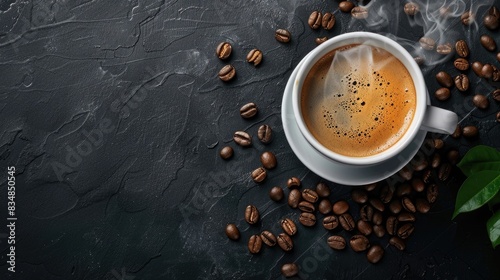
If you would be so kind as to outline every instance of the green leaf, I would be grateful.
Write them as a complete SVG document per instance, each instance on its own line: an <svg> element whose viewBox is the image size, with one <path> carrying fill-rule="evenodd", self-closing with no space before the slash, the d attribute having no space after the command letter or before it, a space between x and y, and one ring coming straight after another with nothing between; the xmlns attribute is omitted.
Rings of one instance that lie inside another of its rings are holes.
<svg viewBox="0 0 500 280"><path fill-rule="evenodd" d="M490 240L491 240L492 244L493 247L496 248L496 246L500 245L500 211L497 211L487 222L487 228Z"/></svg>
<svg viewBox="0 0 500 280"><path fill-rule="evenodd" d="M453 218L455 218L458 214L471 211L476 209L487 203L491 199L500 191L500 171L495 171L487 170L485 171L479 171L470 175L464 182L458 191Z"/></svg>
<svg viewBox="0 0 500 280"><path fill-rule="evenodd" d="M475 172L486 170L495 170L500 171L500 152L494 148L482 145L478 145L470 149L462 159L457 165L462 171L466 176L470 176Z"/></svg>
<svg viewBox="0 0 500 280"><path fill-rule="evenodd" d="M497 195L494 196L488 203L488 205L491 211L493 212L493 207L497 205L500 205L500 192L498 192Z"/></svg>

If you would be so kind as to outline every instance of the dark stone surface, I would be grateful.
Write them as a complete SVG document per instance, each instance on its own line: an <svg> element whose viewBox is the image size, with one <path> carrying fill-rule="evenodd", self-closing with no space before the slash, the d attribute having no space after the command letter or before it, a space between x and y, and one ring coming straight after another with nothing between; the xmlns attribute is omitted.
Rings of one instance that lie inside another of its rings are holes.
<svg viewBox="0 0 500 280"><path fill-rule="evenodd" d="M484 227L490 212L486 209L451 219L456 192L464 178L457 169L449 180L440 184L440 197L427 215L418 215L415 231L408 241L404 253L386 246L388 237L379 241L387 251L378 265L368 263L365 256L348 249L338 253L325 245L329 233L318 224L310 229L300 226L292 253L284 253L278 248L266 248L258 255L250 255L246 245L249 236L266 229L278 234L281 230L278 221L285 216L297 221L299 213L289 208L285 201L277 203L269 199L267 190L276 185L285 188L286 180L293 175L301 178L305 187L312 187L321 180L297 159L287 143L281 123L280 112L284 87L294 67L315 45L314 38L359 30L390 34L411 52L426 54L429 64L422 67L431 93L439 87L433 76L442 69L456 76L452 56L446 57L422 51L416 42L425 34L443 42L466 39L472 49L470 59L500 65L478 42L483 33L498 39L499 33L486 30L481 23L482 17L493 1L460 1L457 13L469 8L476 12L479 23L466 28L454 17L440 25L435 25L436 4L411 19L403 13L403 1L367 1L372 15L367 21L352 20L350 15L338 11L338 1L261 0L249 1L222 0L218 1L71 1L67 0L37 1L9 0L0 2L0 110L1 222L6 223L6 166L16 166L16 273L7 273L8 245L4 225L0 227L0 271L3 279L271 279L281 278L279 270L284 262L296 262L300 267L300 279L499 279L500 250L491 247ZM456 111L464 125L474 124L479 128L480 136L473 140L445 138L447 148L457 148L462 156L471 147L480 143L499 148L500 127L494 119L499 104L491 99L488 110L473 109L472 93L489 95L495 86L478 78L469 70L472 86L468 93L460 93L454 87L451 99L442 103L431 96L431 104ZM233 44L233 53L228 61L237 69L237 78L226 85L217 78L217 71L226 64L215 57L215 48L221 40ZM278 167L270 172L265 184L255 185L248 173L260 165L259 154L267 150L273 151L278 159ZM307 17L314 9L334 12L338 22L332 30L311 30L307 25ZM245 130L254 136L254 147L244 149L235 145L231 139L235 130ZM275 140L265 147L256 139L257 127L264 123L272 126ZM262 220L255 226L246 225L243 216L244 208L250 203L258 206ZM259 116L248 121L239 117L239 107L253 101L259 106ZM246 53L255 47L262 50L265 57L257 68L245 61ZM348 198L351 188L330 183L332 201ZM230 222L238 224L242 237L239 241L230 241L224 234L225 225ZM293 34L290 44L280 44L273 38L276 28L286 28ZM222 160L217 153L225 144L235 148L235 156L229 161Z"/></svg>

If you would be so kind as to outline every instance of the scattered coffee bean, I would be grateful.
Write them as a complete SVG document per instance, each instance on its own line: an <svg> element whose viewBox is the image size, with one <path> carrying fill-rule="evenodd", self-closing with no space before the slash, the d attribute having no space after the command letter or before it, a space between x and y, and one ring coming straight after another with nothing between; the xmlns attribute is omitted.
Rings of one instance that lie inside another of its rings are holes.
<svg viewBox="0 0 500 280"><path fill-rule="evenodd" d="M421 47L425 50L434 50L436 42L435 44L435 42L432 38L428 37L421 37L419 41Z"/></svg>
<svg viewBox="0 0 500 280"><path fill-rule="evenodd" d="M265 124L263 125L261 125L258 130L258 138L262 143L267 144L271 142L272 140L272 130L270 126Z"/></svg>
<svg viewBox="0 0 500 280"><path fill-rule="evenodd" d="M240 113L241 117L246 118L246 119L254 117L258 112L258 109L255 103L251 102L244 105L240 108Z"/></svg>
<svg viewBox="0 0 500 280"><path fill-rule="evenodd" d="M404 9L405 14L412 16L416 15L419 11L419 5L413 2L409 2L405 4Z"/></svg>
<svg viewBox="0 0 500 280"><path fill-rule="evenodd" d="M461 22L465 25L471 25L475 20L475 15L470 11L465 11L461 16Z"/></svg>
<svg viewBox="0 0 500 280"><path fill-rule="evenodd" d="M327 41L328 39L328 37L317 37L315 40L316 44L319 45Z"/></svg>
<svg viewBox="0 0 500 280"><path fill-rule="evenodd" d="M287 183L287 187L290 188L297 188L301 186L301 180L299 178L295 177L292 177L288 179Z"/></svg>
<svg viewBox="0 0 500 280"><path fill-rule="evenodd" d="M469 55L469 48L467 44L464 40L458 40L455 45L455 48L457 53L460 57L465 58Z"/></svg>
<svg viewBox="0 0 500 280"><path fill-rule="evenodd" d="M260 236L258 235L252 235L249 239L248 244L248 248L251 254L257 254L260 252L262 245L262 240Z"/></svg>
<svg viewBox="0 0 500 280"><path fill-rule="evenodd" d="M439 193L438 188L438 187L436 184L432 184L428 186L426 194L427 201L432 204L433 202L434 204L437 199Z"/></svg>
<svg viewBox="0 0 500 280"><path fill-rule="evenodd" d="M494 30L498 28L500 24L500 19L492 15L486 15L483 20L483 23L485 27L491 30Z"/></svg>
<svg viewBox="0 0 500 280"><path fill-rule="evenodd" d="M277 164L277 160L274 154L274 153L267 151L263 153L262 153L260 157L260 160L264 168L269 169L273 169L275 168Z"/></svg>
<svg viewBox="0 0 500 280"><path fill-rule="evenodd" d="M259 183L263 182L266 179L267 175L267 171L262 167L258 167L258 168L251 172L251 177L254 182Z"/></svg>
<svg viewBox="0 0 500 280"><path fill-rule="evenodd" d="M299 273L299 269L297 265L294 263L286 263L288 264L284 264L281 268L281 273L284 277L289 278L295 276Z"/></svg>
<svg viewBox="0 0 500 280"><path fill-rule="evenodd" d="M343 229L347 231L351 231L355 229L355 222L352 216L348 213L345 213L339 216L339 221Z"/></svg>
<svg viewBox="0 0 500 280"><path fill-rule="evenodd" d="M486 49L491 52L495 51L496 47L497 47L496 44L495 40L490 36L488 35L482 35L480 38L480 42L482 46Z"/></svg>
<svg viewBox="0 0 500 280"><path fill-rule="evenodd" d="M263 58L263 52L257 49L253 49L248 53L246 58L247 62L252 63L256 66L260 64L261 63Z"/></svg>
<svg viewBox="0 0 500 280"><path fill-rule="evenodd" d="M446 44L441 44L436 47L437 54L438 53L443 55L447 55L453 52L453 46L449 43L444 43Z"/></svg>
<svg viewBox="0 0 500 280"><path fill-rule="evenodd" d="M235 143L243 147L246 147L251 146L252 142L252 138L251 137L247 132L241 131L236 131L233 136L233 139Z"/></svg>
<svg viewBox="0 0 500 280"><path fill-rule="evenodd" d="M324 29L327 30L331 30L334 26L336 22L336 19L334 14L328 12L323 15L321 24Z"/></svg>
<svg viewBox="0 0 500 280"><path fill-rule="evenodd" d="M455 85L459 91L464 92L468 90L469 86L469 77L464 74L459 74L459 75L455 77L454 82L455 80Z"/></svg>
<svg viewBox="0 0 500 280"><path fill-rule="evenodd" d="M374 235L378 237L378 238L382 238L385 234L386 233L385 228L381 225L374 225L373 227L373 231Z"/></svg>
<svg viewBox="0 0 500 280"><path fill-rule="evenodd" d="M454 64L455 68L461 71L465 71L469 69L469 62L464 58L457 58L454 62Z"/></svg>
<svg viewBox="0 0 500 280"><path fill-rule="evenodd" d="M257 223L259 220L260 215L258 209L253 205L248 205L245 210L244 216L246 222L252 225Z"/></svg>
<svg viewBox="0 0 500 280"><path fill-rule="evenodd" d="M462 133L462 130L460 125L458 123L457 126L455 130L452 134L451 136L456 139L460 137Z"/></svg>
<svg viewBox="0 0 500 280"><path fill-rule="evenodd" d="M317 184L315 190L319 197L328 197L330 194L330 189L326 183L322 182L321 182Z"/></svg>
<svg viewBox="0 0 500 280"><path fill-rule="evenodd" d="M277 242L281 249L282 249L287 252L292 250L293 248L293 242L290 236L285 233L280 233L277 237Z"/></svg>
<svg viewBox="0 0 500 280"><path fill-rule="evenodd" d="M270 198L274 201L279 201L283 199L284 195L284 193L281 187L276 186L272 188L271 189L269 193Z"/></svg>
<svg viewBox="0 0 500 280"><path fill-rule="evenodd" d="M436 153L435 155L434 153L431 164L432 168L438 168L440 166L441 162L441 158L440 154Z"/></svg>
<svg viewBox="0 0 500 280"><path fill-rule="evenodd" d="M450 149L447 154L447 158L450 163L455 164L460 160L460 156L459 151L455 149Z"/></svg>
<svg viewBox="0 0 500 280"><path fill-rule="evenodd" d="M227 237L233 240L237 240L240 238L240 234L239 230L235 224L231 223L229 224L227 224L225 231Z"/></svg>
<svg viewBox="0 0 500 280"><path fill-rule="evenodd" d="M337 217L333 215L329 216L327 216L323 218L323 224L324 228L328 230L332 230L338 227L339 222Z"/></svg>
<svg viewBox="0 0 500 280"><path fill-rule="evenodd" d="M500 89L497 89L493 91L491 95L494 100L496 101L500 101Z"/></svg>
<svg viewBox="0 0 500 280"><path fill-rule="evenodd" d="M371 183L373 184L364 185L363 187L367 192L371 192L375 190L377 186L377 183Z"/></svg>
<svg viewBox="0 0 500 280"><path fill-rule="evenodd" d="M284 29L277 29L275 33L275 39L280 42L285 43L287 43L291 41L291 34L288 30Z"/></svg>
<svg viewBox="0 0 500 280"><path fill-rule="evenodd" d="M481 74L483 78L490 79L493 77L494 68L493 67L491 64L485 63L487 64L484 64L481 70Z"/></svg>
<svg viewBox="0 0 500 280"><path fill-rule="evenodd" d="M314 204L311 203L307 201L301 201L298 206L299 210L303 211L304 212L308 212L312 213L316 210Z"/></svg>
<svg viewBox="0 0 500 280"><path fill-rule="evenodd" d="M318 29L321 25L322 19L322 13L316 10L311 13L308 20L308 24L310 28L314 29Z"/></svg>
<svg viewBox="0 0 500 280"><path fill-rule="evenodd" d="M451 93L449 89L445 87L442 87L435 91L435 94L434 94L437 100L442 101L448 100L451 95Z"/></svg>
<svg viewBox="0 0 500 280"><path fill-rule="evenodd" d="M289 218L286 218L281 221L281 226L284 232L290 236L292 236L296 234L297 232L297 228L295 223Z"/></svg>
<svg viewBox="0 0 500 280"><path fill-rule="evenodd" d="M272 233L266 230L264 230L260 235L261 239L263 243L270 247L274 247L277 243L277 241L276 236Z"/></svg>
<svg viewBox="0 0 500 280"><path fill-rule="evenodd" d="M233 156L234 152L233 148L229 146L224 146L220 151L220 156L221 158L226 160L231 158Z"/></svg>
<svg viewBox="0 0 500 280"><path fill-rule="evenodd" d="M398 220L396 217L392 216L391 216L387 218L386 223L386 230L389 235L396 235L397 233L398 224Z"/></svg>
<svg viewBox="0 0 500 280"><path fill-rule="evenodd" d="M332 210L332 206L331 202L327 199L322 199L319 204L318 207L319 212L324 215L329 214Z"/></svg>
<svg viewBox="0 0 500 280"><path fill-rule="evenodd" d="M351 192L351 197L353 201L359 204L362 204L367 202L368 198L367 192L361 189L357 188Z"/></svg>
<svg viewBox="0 0 500 280"><path fill-rule="evenodd" d="M384 185L381 189L380 194L380 201L385 204L389 203L392 200L393 196L394 193L392 188L388 185ZM379 208L378 210L380 211Z"/></svg>
<svg viewBox="0 0 500 280"><path fill-rule="evenodd" d="M355 4L349 1L343 1L339 3L339 7L340 11L346 13L350 13L353 8L354 8Z"/></svg>
<svg viewBox="0 0 500 280"><path fill-rule="evenodd" d="M500 112L497 112L496 117L496 121L499 122L500 122Z"/></svg>
<svg viewBox="0 0 500 280"><path fill-rule="evenodd" d="M334 203L332 209L334 214L339 215L341 215L345 213L349 210L349 203L348 205L347 201L341 200Z"/></svg>
<svg viewBox="0 0 500 280"><path fill-rule="evenodd" d="M427 200L426 200L422 198L417 198L415 204L417 211L424 214L430 211L430 205Z"/></svg>
<svg viewBox="0 0 500 280"><path fill-rule="evenodd" d="M400 200L392 200L389 205L389 209L391 213L396 214L400 213L402 209L403 208L401 203Z"/></svg>
<svg viewBox="0 0 500 280"><path fill-rule="evenodd" d="M444 147L444 141L441 139L434 139L434 148L436 149L440 149Z"/></svg>
<svg viewBox="0 0 500 280"><path fill-rule="evenodd" d="M373 229L370 223L362 220L358 220L357 224L357 228L360 233L366 236L370 235L373 231Z"/></svg>
<svg viewBox="0 0 500 280"><path fill-rule="evenodd" d="M367 254L367 258L370 263L375 264L377 263L383 258L384 254L384 249L379 245L374 245L369 248Z"/></svg>
<svg viewBox="0 0 500 280"><path fill-rule="evenodd" d="M482 73L483 65L481 62L476 61L474 62L473 62L471 67L473 71L477 76L481 78L483 77Z"/></svg>
<svg viewBox="0 0 500 280"><path fill-rule="evenodd" d="M375 210L373 216L372 220L373 224L377 225L381 225L383 222L383 216L382 212L376 211Z"/></svg>
<svg viewBox="0 0 500 280"><path fill-rule="evenodd" d="M452 167L450 163L445 163L441 165L438 172L438 179L441 181L446 181L449 177L451 173Z"/></svg>
<svg viewBox="0 0 500 280"><path fill-rule="evenodd" d="M403 197L401 201L401 205L402 204L404 209L412 213L415 213L416 211L415 205L414 204L411 200L411 199L407 197Z"/></svg>
<svg viewBox="0 0 500 280"><path fill-rule="evenodd" d="M339 235L335 235L328 237L327 242L327 244L333 249L337 250L341 250L345 249L346 245L346 241L345 241L344 237L343 237Z"/></svg>
<svg viewBox="0 0 500 280"><path fill-rule="evenodd" d="M365 7L358 6L351 8L351 14L353 18L358 19L365 19L369 16L368 11Z"/></svg>
<svg viewBox="0 0 500 280"><path fill-rule="evenodd" d="M303 225L309 227L314 226L316 222L316 218L314 214L313 213L303 212L302 212L299 217L299 222Z"/></svg>
<svg viewBox="0 0 500 280"><path fill-rule="evenodd" d="M412 169L416 172L421 171L428 167L429 164L426 158L425 157L421 157L417 155L412 159L412 161L410 162Z"/></svg>
<svg viewBox="0 0 500 280"><path fill-rule="evenodd" d="M432 171L429 169L425 170L422 174L422 179L425 184L427 184L431 182L432 176Z"/></svg>
<svg viewBox="0 0 500 280"><path fill-rule="evenodd" d="M405 248L405 242L400 238L396 236L394 236L389 239L389 244L393 246L397 249L401 251L403 251Z"/></svg>
<svg viewBox="0 0 500 280"><path fill-rule="evenodd" d="M478 130L476 126L475 126L469 125L471 126L465 126L463 129L463 136L467 138L475 138L478 134Z"/></svg>
<svg viewBox="0 0 500 280"><path fill-rule="evenodd" d="M218 75L221 81L227 82L231 80L235 77L236 73L236 72L235 68L231 65L226 65L219 71Z"/></svg>
<svg viewBox="0 0 500 280"><path fill-rule="evenodd" d="M351 237L350 241L350 245L352 249L356 252L361 252L366 250L370 247L370 243L367 237L363 235L359 235L359 234Z"/></svg>
<svg viewBox="0 0 500 280"><path fill-rule="evenodd" d="M451 76L447 73L443 71L441 71L436 74L436 79L439 84L444 87L451 88L453 85L453 80Z"/></svg>
<svg viewBox="0 0 500 280"><path fill-rule="evenodd" d="M396 187L396 196L401 197L409 195L411 192L412 188L408 183L404 183L399 185Z"/></svg>
<svg viewBox="0 0 500 280"><path fill-rule="evenodd" d="M403 239L407 239L413 232L414 231L414 227L413 224L409 223L402 225L398 230L398 236Z"/></svg>
<svg viewBox="0 0 500 280"><path fill-rule="evenodd" d="M417 192L423 192L425 189L425 185L422 179L418 178L413 178L411 182L411 185L414 191L415 190Z"/></svg>
<svg viewBox="0 0 500 280"><path fill-rule="evenodd" d="M373 208L369 205L364 205L364 206L360 208L360 214L361 220L368 222L371 222L373 218L374 212Z"/></svg>
<svg viewBox="0 0 500 280"><path fill-rule="evenodd" d="M401 177L402 178L407 181L410 180L413 176L414 169L412 168L408 165L407 165L403 167L398 173Z"/></svg>
<svg viewBox="0 0 500 280"><path fill-rule="evenodd" d="M424 64L425 63L425 59L424 58L420 56L416 56L415 58L414 56L414 60L419 66Z"/></svg>
<svg viewBox="0 0 500 280"><path fill-rule="evenodd" d="M296 189L292 189L289 194L288 199L288 205L293 208L297 208L302 197L300 191Z"/></svg>
<svg viewBox="0 0 500 280"><path fill-rule="evenodd" d="M397 216L397 220L400 222L414 222L416 219L415 215L411 213L404 211Z"/></svg>
<svg viewBox="0 0 500 280"><path fill-rule="evenodd" d="M216 50L216 54L218 58L224 60L228 58L231 54L232 51L232 47L230 43L226 42L222 42L217 46Z"/></svg>
<svg viewBox="0 0 500 280"><path fill-rule="evenodd" d="M375 209L381 212L383 212L385 210L385 206L383 202L380 199L376 198L370 198L369 201L370 205Z"/></svg>
<svg viewBox="0 0 500 280"><path fill-rule="evenodd" d="M304 189L302 192L302 198L307 201L313 203L317 202L317 201L319 197L317 193L314 190L310 189Z"/></svg>
<svg viewBox="0 0 500 280"><path fill-rule="evenodd" d="M495 82L499 82L500 80L500 68L499 70L496 66L492 65L493 69L492 81L493 80Z"/></svg>

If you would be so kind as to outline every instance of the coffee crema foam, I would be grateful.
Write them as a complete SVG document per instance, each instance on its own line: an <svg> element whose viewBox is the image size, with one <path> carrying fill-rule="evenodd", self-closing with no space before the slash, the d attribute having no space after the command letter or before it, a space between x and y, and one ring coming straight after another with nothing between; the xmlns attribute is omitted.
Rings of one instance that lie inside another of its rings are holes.
<svg viewBox="0 0 500 280"><path fill-rule="evenodd" d="M309 130L316 139L327 148L336 153L354 157L364 157L374 155L384 151L396 144L402 137L410 126L416 107L416 96L414 83L409 72L401 62L386 50L366 45L350 45L333 50L320 59L312 68L305 79L301 96L301 107L303 118Z"/></svg>

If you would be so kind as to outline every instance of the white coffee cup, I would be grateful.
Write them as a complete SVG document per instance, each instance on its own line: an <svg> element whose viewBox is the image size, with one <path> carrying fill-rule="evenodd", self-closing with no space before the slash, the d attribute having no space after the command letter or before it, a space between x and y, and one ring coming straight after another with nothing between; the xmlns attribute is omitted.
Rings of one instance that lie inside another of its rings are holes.
<svg viewBox="0 0 500 280"><path fill-rule="evenodd" d="M456 128L458 121L458 116L453 112L429 105L429 99L428 92L422 72L410 54L399 44L393 40L384 36L378 34L367 32L353 32L339 35L330 39L312 50L299 67L297 73L293 86L292 97L292 101L294 116L300 131L309 143L319 152L332 160L345 164L356 165L369 165L378 164L396 157L413 141L420 130L446 134L452 134ZM303 118L301 108L301 102L302 86L307 75L315 63L321 58L331 51L340 47L354 44L362 44L369 45L386 50L398 59L399 59L409 72L413 80L416 93L416 106L413 119L405 133L396 143L387 149L377 154L363 157L353 157L340 154L332 151L320 143L312 134L307 127Z"/></svg>

